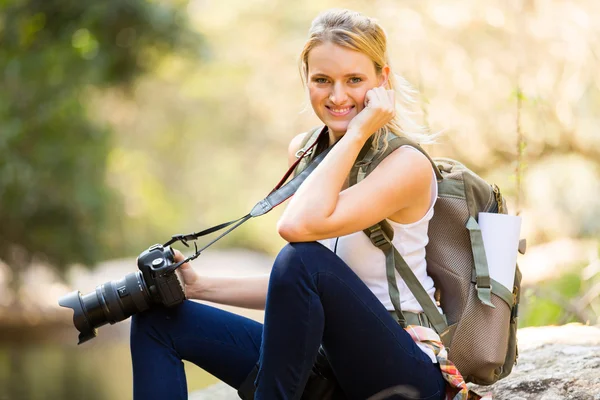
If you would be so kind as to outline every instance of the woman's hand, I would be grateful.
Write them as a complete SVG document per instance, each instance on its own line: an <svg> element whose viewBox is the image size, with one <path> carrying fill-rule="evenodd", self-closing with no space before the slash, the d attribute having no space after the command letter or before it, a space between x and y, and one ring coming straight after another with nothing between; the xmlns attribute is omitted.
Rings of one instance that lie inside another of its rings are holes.
<svg viewBox="0 0 600 400"><path fill-rule="evenodd" d="M176 271L183 282L185 286L185 290L186 298L211 302L245 308L260 309L264 310L269 279L269 274L246 277L222 276L200 276L192 267L189 263L183 263ZM186 258L180 251L173 249L175 263L180 262Z"/></svg>
<svg viewBox="0 0 600 400"><path fill-rule="evenodd" d="M200 277L197 273L188 262L181 265L177 270L180 274L187 289L187 287L197 284L199 281ZM179 250L173 248L175 263L182 261L186 258Z"/></svg>
<svg viewBox="0 0 600 400"><path fill-rule="evenodd" d="M358 113L349 123L346 134L352 136L356 135L364 140L368 139L371 135L391 121L395 115L395 92L392 90L388 90L381 86L372 89L367 92L365 98L365 108Z"/></svg>

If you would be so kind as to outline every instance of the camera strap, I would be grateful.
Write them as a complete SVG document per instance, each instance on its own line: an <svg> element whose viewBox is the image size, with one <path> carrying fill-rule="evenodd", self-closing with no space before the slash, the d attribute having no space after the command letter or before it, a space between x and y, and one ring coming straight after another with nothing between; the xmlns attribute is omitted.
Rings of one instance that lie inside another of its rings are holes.
<svg viewBox="0 0 600 400"><path fill-rule="evenodd" d="M291 175L304 156L308 155L327 133L327 127L324 127L319 134L319 139L300 156L288 170L272 191L262 200L257 203L248 214L238 219L220 224L195 233L174 235L164 246L168 246L176 242L180 242L187 247L189 247L188 242L197 240L200 237L231 227L200 249L199 250L195 242L194 242L195 252L194 254L179 262L171 265L165 273L170 272L178 268L183 264L196 258L207 248L251 218L260 216L265 214L292 196L304 181L314 170L326 156L333 146L326 149L311 161L311 163L299 174L292 178L289 182L285 183Z"/></svg>

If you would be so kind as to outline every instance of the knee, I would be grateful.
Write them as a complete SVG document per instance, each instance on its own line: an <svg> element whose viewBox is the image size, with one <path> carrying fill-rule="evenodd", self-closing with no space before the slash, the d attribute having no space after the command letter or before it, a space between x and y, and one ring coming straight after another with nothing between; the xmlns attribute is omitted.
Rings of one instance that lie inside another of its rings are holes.
<svg viewBox="0 0 600 400"><path fill-rule="evenodd" d="M317 263L310 261L317 253L327 249L318 242L300 242L296 243L289 243L280 251L275 260L271 274L271 284L283 285L296 282L302 277L307 277L316 271Z"/></svg>

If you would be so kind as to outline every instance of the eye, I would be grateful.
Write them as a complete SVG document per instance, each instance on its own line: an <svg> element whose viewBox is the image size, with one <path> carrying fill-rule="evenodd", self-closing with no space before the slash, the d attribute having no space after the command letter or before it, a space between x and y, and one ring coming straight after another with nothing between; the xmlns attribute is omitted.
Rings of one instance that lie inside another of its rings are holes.
<svg viewBox="0 0 600 400"><path fill-rule="evenodd" d="M317 77L313 78L313 81L318 84L322 84L327 83L327 79L322 77Z"/></svg>
<svg viewBox="0 0 600 400"><path fill-rule="evenodd" d="M362 78L358 77L352 77L351 79L350 77L350 82L353 83L358 83L362 82Z"/></svg>

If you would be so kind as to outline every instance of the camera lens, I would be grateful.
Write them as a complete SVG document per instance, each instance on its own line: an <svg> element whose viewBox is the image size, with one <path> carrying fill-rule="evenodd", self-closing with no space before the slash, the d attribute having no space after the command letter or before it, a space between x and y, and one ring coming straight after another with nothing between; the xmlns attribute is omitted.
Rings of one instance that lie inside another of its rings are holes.
<svg viewBox="0 0 600 400"><path fill-rule="evenodd" d="M95 291L82 296L79 291L72 292L60 298L59 305L69 308L74 309L73 322L79 333L79 345L97 336L97 328L108 323L114 324L127 318L136 313L144 311L150 307L151 299L140 270L126 275L122 280L110 281L98 286Z"/></svg>

